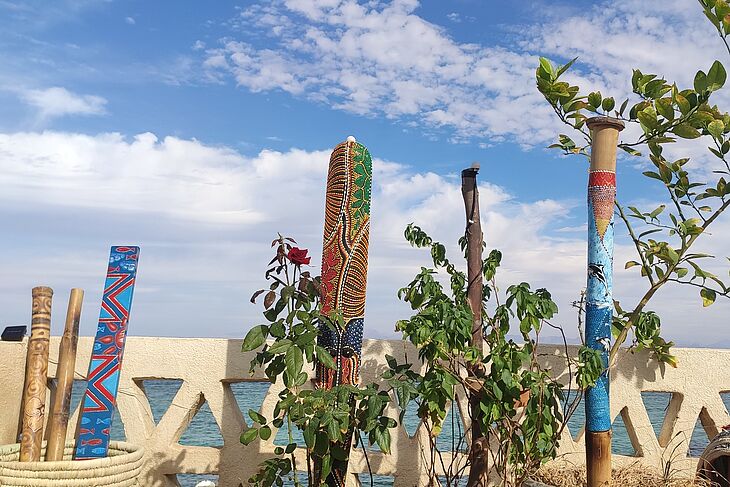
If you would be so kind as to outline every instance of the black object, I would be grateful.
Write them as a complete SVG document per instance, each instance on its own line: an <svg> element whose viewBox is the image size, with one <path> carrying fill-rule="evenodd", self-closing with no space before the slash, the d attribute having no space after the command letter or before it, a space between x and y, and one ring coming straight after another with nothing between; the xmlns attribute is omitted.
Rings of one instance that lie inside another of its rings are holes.
<svg viewBox="0 0 730 487"><path fill-rule="evenodd" d="M3 341L22 341L26 334L27 330L27 325L20 325L18 326L9 326L4 329L0 338Z"/></svg>

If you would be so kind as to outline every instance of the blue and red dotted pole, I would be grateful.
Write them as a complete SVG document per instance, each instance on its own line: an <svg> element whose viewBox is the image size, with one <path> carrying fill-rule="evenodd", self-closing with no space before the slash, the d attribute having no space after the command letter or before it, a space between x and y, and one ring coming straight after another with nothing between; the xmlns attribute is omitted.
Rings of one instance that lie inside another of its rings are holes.
<svg viewBox="0 0 730 487"><path fill-rule="evenodd" d="M611 341L611 327L613 312L614 205L616 193L616 158L618 135L625 125L619 120L608 117L594 117L586 121L592 137L588 193L588 253L585 342L587 346L600 352L605 369L595 386L586 390L586 462L588 487L606 487L611 481L611 422L608 363Z"/></svg>

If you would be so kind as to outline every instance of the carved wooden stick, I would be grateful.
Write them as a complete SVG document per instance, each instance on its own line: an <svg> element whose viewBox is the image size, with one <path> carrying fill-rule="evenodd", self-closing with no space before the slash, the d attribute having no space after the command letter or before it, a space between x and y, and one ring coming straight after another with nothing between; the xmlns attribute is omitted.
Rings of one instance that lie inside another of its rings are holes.
<svg viewBox="0 0 730 487"><path fill-rule="evenodd" d="M49 421L48 445L46 451L46 461L58 461L63 460L64 449L70 412L70 406L75 366L80 317L84 292L80 289L72 289L69 300L64 332L59 349L59 359L56 377L57 381L56 391L53 398L51 415Z"/></svg>
<svg viewBox="0 0 730 487"><path fill-rule="evenodd" d="M32 310L31 335L28 346L26 368L25 387L23 395L23 415L20 454L20 461L41 461L41 446L43 435L44 413L46 398L47 376L50 330L51 309L53 290L48 287L35 287L32 291Z"/></svg>

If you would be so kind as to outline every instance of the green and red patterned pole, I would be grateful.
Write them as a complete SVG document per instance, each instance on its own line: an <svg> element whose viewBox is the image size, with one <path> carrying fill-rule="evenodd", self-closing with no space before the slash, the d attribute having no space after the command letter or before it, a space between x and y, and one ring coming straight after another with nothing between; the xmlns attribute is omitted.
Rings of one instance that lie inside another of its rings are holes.
<svg viewBox="0 0 730 487"><path fill-rule="evenodd" d="M341 314L343 318L344 328L335 324L335 329L325 326L320 327L319 344L325 348L334 359L336 366L335 371L317 363L315 386L328 389L344 384L359 385L368 261L372 165L370 153L351 136L346 141L336 146L331 155L327 180L322 268L321 273L321 310L324 315ZM329 487L342 487L346 484L347 461L333 460L332 470L325 480ZM321 482L320 469L315 465L315 486ZM350 432L344 446L346 451L350 451L352 432Z"/></svg>

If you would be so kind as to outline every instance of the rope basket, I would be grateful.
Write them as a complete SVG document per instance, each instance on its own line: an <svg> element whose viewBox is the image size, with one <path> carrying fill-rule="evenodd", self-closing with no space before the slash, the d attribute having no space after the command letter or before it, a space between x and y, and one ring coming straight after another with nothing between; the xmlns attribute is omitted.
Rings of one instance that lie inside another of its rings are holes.
<svg viewBox="0 0 730 487"><path fill-rule="evenodd" d="M107 457L97 459L72 461L75 441L68 441L65 446L63 461L47 462L19 462L20 444L0 446L0 487L136 487L140 485L137 479L142 469L144 448L127 443L111 441ZM45 456L45 441L40 455Z"/></svg>
<svg viewBox="0 0 730 487"><path fill-rule="evenodd" d="M728 474L730 474L730 431L722 431L712 440L703 452L699 460L697 470L697 476L721 486L725 486L730 485Z"/></svg>

